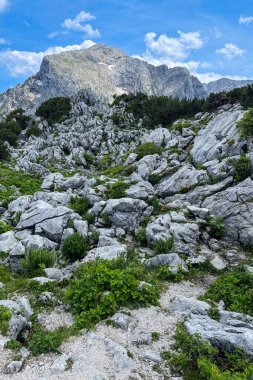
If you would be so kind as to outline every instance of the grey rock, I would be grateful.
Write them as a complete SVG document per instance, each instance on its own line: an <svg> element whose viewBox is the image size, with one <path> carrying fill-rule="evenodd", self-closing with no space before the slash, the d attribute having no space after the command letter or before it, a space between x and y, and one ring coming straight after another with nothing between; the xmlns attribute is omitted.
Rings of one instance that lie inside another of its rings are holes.
<svg viewBox="0 0 253 380"><path fill-rule="evenodd" d="M132 368L134 364L134 363L133 359L129 358L127 351L124 347L110 339L106 339L105 341L106 345L111 353L112 353L115 367L115 372L117 373L121 373L128 369Z"/></svg>
<svg viewBox="0 0 253 380"><path fill-rule="evenodd" d="M198 170L193 167L194 166L186 165L181 167L177 172L168 177L165 177L156 187L156 193L163 197L174 194L179 193L183 191L185 192L190 190L197 185L201 185L207 182L209 178L205 170Z"/></svg>
<svg viewBox="0 0 253 380"><path fill-rule="evenodd" d="M212 262L210 262L214 269L218 270L216 271L224 270L227 266L226 262L222 259L220 257L216 256L213 260L210 261Z"/></svg>
<svg viewBox="0 0 253 380"><path fill-rule="evenodd" d="M162 360L160 354L152 351L145 351L144 355L144 359L146 359L153 362L158 363L160 363Z"/></svg>
<svg viewBox="0 0 253 380"><path fill-rule="evenodd" d="M81 235L86 238L88 235L88 222L86 221L78 220L74 220L74 227L77 232Z"/></svg>
<svg viewBox="0 0 253 380"><path fill-rule="evenodd" d="M17 303L19 304L20 308L21 311L25 318L29 320L29 318L33 315L33 311L29 301L25 296L18 298Z"/></svg>
<svg viewBox="0 0 253 380"><path fill-rule="evenodd" d="M23 363L22 359L21 361L13 361L6 366L4 370L5 373L10 375L16 373L20 372L22 368L23 364Z"/></svg>
<svg viewBox="0 0 253 380"><path fill-rule="evenodd" d="M141 332L139 333L131 336L130 339L131 344L136 345L134 346L147 345L151 345L152 341L152 336L150 332Z"/></svg>
<svg viewBox="0 0 253 380"><path fill-rule="evenodd" d="M180 269L187 271L187 267L184 261L180 258L178 254L174 253L169 253L167 254L161 254L149 259L145 260L144 265L147 267L156 268L154 267L167 266L171 268L172 273L176 274Z"/></svg>
<svg viewBox="0 0 253 380"><path fill-rule="evenodd" d="M114 199L108 200L105 207L102 212L102 214L107 214L113 226L121 228L125 230L132 231L137 228L139 224L143 217L150 214L152 210L149 207L144 201L136 199L126 198L119 199Z"/></svg>
<svg viewBox="0 0 253 380"><path fill-rule="evenodd" d="M253 181L249 178L242 182L241 182L234 186L220 192L208 198L202 203L202 207L208 208L211 214L215 216L223 219L225 225L227 237L233 241L238 241L244 245L250 246L253 242L253 226L252 222L253 218L253 206L252 202L253 192Z"/></svg>
<svg viewBox="0 0 253 380"><path fill-rule="evenodd" d="M55 187L60 187L64 179L63 175L60 173L52 173L45 177L43 182L41 188L45 190L51 190L57 188Z"/></svg>
<svg viewBox="0 0 253 380"><path fill-rule="evenodd" d="M202 315L207 315L207 313L210 309L210 305L205 302L196 300L194 297L188 298L184 296L178 295L173 298L170 303L169 308L170 312L174 315L184 316L188 316L190 313L194 311L194 313Z"/></svg>
<svg viewBox="0 0 253 380"><path fill-rule="evenodd" d="M53 250L57 248L57 243L53 242L50 240L44 237L37 235L30 235L30 236L23 240L22 243L25 245L26 249L40 249Z"/></svg>
<svg viewBox="0 0 253 380"><path fill-rule="evenodd" d="M30 325L28 323L26 318L20 315L13 315L10 320L9 325L9 335L10 339L17 339L20 335L21 334L27 332L25 331L30 329Z"/></svg>
<svg viewBox="0 0 253 380"><path fill-rule="evenodd" d="M242 314L224 311L220 311L220 321L213 320L207 315L195 313L194 310L185 322L185 325L190 334L198 333L204 341L208 341L213 345L220 348L225 349L228 351L240 350L242 351L251 358L253 357L253 318Z"/></svg>
<svg viewBox="0 0 253 380"><path fill-rule="evenodd" d="M37 282L41 285L43 285L50 282L52 282L55 280L46 277L42 277L43 276L39 277L36 277L32 278L32 280Z"/></svg>
<svg viewBox="0 0 253 380"><path fill-rule="evenodd" d="M63 274L61 270L56 268L47 268L45 269L44 270L44 271L47 277L50 279L58 281L61 281L63 277Z"/></svg>
<svg viewBox="0 0 253 380"><path fill-rule="evenodd" d="M68 369L69 363L71 360L71 354L64 354L59 357L55 359L55 360L51 366L50 368L50 372L53 374L62 373Z"/></svg>
<svg viewBox="0 0 253 380"><path fill-rule="evenodd" d="M53 293L49 292L44 292L38 297L38 301L44 304L48 304L49 303L53 300L54 300L54 298Z"/></svg>
<svg viewBox="0 0 253 380"><path fill-rule="evenodd" d="M13 247L17 244L17 240L16 239L13 231L9 231L2 234L0 234L0 252L4 252L6 253L10 252Z"/></svg>
<svg viewBox="0 0 253 380"><path fill-rule="evenodd" d="M128 331L128 330L132 331L133 330L137 327L138 323L138 319L127 315L122 313L118 313L111 317L111 319L117 327L121 328L124 331Z"/></svg>
<svg viewBox="0 0 253 380"><path fill-rule="evenodd" d="M87 255L83 260L83 262L87 262L93 260L97 258L109 260L113 260L126 253L126 246L122 244L118 244L116 245L108 246L96 248L89 251Z"/></svg>
<svg viewBox="0 0 253 380"><path fill-rule="evenodd" d="M243 143L239 143L239 136L238 131L236 126L236 122L243 116L243 112L239 110L229 111L218 114L214 119L210 121L206 127L199 132L194 141L194 144L191 153L195 162L202 163L220 158L224 155L238 155L240 154ZM233 140L237 143L232 146L227 143L232 140Z"/></svg>

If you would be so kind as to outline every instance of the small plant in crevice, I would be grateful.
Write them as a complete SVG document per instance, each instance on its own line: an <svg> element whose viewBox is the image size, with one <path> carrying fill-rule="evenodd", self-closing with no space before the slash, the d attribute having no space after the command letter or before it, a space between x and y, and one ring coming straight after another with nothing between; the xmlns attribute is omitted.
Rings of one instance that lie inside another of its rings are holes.
<svg viewBox="0 0 253 380"><path fill-rule="evenodd" d="M160 155L163 153L164 149L164 148L161 147L152 142L147 142L138 146L136 150L137 158L137 160L139 160L144 157L148 155L153 155L157 154Z"/></svg>
<svg viewBox="0 0 253 380"><path fill-rule="evenodd" d="M6 307L4 306L0 306L0 331L3 335L7 335L9 327L9 322L12 315L11 311Z"/></svg>
<svg viewBox="0 0 253 380"><path fill-rule="evenodd" d="M212 216L208 216L206 219L207 222L210 229L209 234L211 237L219 239L225 236L226 232L225 226L222 218L216 218Z"/></svg>
<svg viewBox="0 0 253 380"><path fill-rule="evenodd" d="M233 159L228 162L233 166L235 171L234 175L234 179L238 182L240 182L244 180L249 177L252 173L252 164L250 158L249 158L244 154L237 159Z"/></svg>
<svg viewBox="0 0 253 380"><path fill-rule="evenodd" d="M154 251L156 255L162 254L166 254L170 252L172 249L174 241L174 238L172 237L170 237L166 239L161 239L157 240L152 244L152 248Z"/></svg>
<svg viewBox="0 0 253 380"><path fill-rule="evenodd" d="M125 192L131 185L128 183L124 183L126 182L120 180L116 182L108 186L108 187L105 193L108 199L117 199L125 197Z"/></svg>
<svg viewBox="0 0 253 380"><path fill-rule="evenodd" d="M11 230L13 228L10 226L11 225L3 221L0 221L0 235Z"/></svg>
<svg viewBox="0 0 253 380"><path fill-rule="evenodd" d="M145 227L141 227L137 230L136 234L136 238L137 242L138 242L142 245L147 245L146 230L146 228Z"/></svg>
<svg viewBox="0 0 253 380"><path fill-rule="evenodd" d="M83 217L87 212L90 207L90 203L88 198L86 197L71 197L70 204L71 208L81 216Z"/></svg>

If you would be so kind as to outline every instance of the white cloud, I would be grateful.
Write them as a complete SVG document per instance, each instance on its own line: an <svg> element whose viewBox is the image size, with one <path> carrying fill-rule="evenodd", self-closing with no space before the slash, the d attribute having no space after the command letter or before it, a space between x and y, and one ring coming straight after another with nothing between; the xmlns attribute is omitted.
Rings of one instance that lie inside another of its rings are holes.
<svg viewBox="0 0 253 380"><path fill-rule="evenodd" d="M216 38L219 39L223 36L223 34L216 26L213 31Z"/></svg>
<svg viewBox="0 0 253 380"><path fill-rule="evenodd" d="M8 41L6 39L2 38L0 38L0 45L7 45L8 43Z"/></svg>
<svg viewBox="0 0 253 380"><path fill-rule="evenodd" d="M208 73L192 73L203 83L209 83L209 82L224 78L226 78L234 80L246 80L250 78L243 76L241 76L221 75L216 73L210 72L206 72Z"/></svg>
<svg viewBox="0 0 253 380"><path fill-rule="evenodd" d="M250 16L246 17L240 16L239 23L242 24L248 24L252 22L253 22L253 16Z"/></svg>
<svg viewBox="0 0 253 380"><path fill-rule="evenodd" d="M77 31L84 32L87 37L92 38L97 38L101 36L99 30L94 28L88 23L85 22L95 19L95 16L88 12L82 11L73 19L69 18L64 20L64 21L61 25L64 29Z"/></svg>
<svg viewBox="0 0 253 380"><path fill-rule="evenodd" d="M216 53L223 55L225 58L230 60L234 58L242 56L245 52L245 50L239 48L239 47L232 43L227 43L223 48L216 50Z"/></svg>
<svg viewBox="0 0 253 380"><path fill-rule="evenodd" d="M179 37L176 38L167 36L165 33L156 38L157 37L156 33L151 32L146 34L145 41L147 48L146 54L152 55L153 54L165 57L171 59L185 59L188 55L190 50L195 50L201 48L203 44L203 40L202 40L199 32L195 32L185 33L178 31Z"/></svg>
<svg viewBox="0 0 253 380"><path fill-rule="evenodd" d="M184 67L188 69L192 75L196 76L202 83L208 83L208 82L226 77L232 79L237 80L250 79L245 77L237 76L222 75L212 72L199 73L198 71L210 70L213 66L211 62L189 60L189 55L191 50L200 49L203 45L203 40L199 32L184 33L179 31L178 34L178 38L172 38L165 35L161 35L157 38L156 33L150 33L146 34L145 39L146 46L147 48L145 53L141 55L137 55L133 56L156 66L166 64L168 68L179 67ZM233 55L232 51L236 54L242 55L245 52L232 44L227 44L224 49L230 52L230 56ZM221 54L224 54L223 49ZM234 49L235 46L238 49Z"/></svg>
<svg viewBox="0 0 253 380"><path fill-rule="evenodd" d="M8 7L9 5L9 1L7 0L0 0L0 12L1 12L5 11Z"/></svg>
<svg viewBox="0 0 253 380"><path fill-rule="evenodd" d="M0 66L8 71L10 75L16 77L20 76L33 75L38 71L43 58L46 55L57 54L65 51L78 50L85 49L94 45L95 43L90 40L85 40L79 45L57 46L48 48L47 50L40 52L19 51L15 50L10 50L0 51Z"/></svg>

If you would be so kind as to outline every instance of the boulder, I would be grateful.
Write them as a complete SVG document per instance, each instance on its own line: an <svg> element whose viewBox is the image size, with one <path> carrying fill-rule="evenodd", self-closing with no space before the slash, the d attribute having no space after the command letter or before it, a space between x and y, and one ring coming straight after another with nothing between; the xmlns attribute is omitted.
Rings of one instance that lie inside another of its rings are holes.
<svg viewBox="0 0 253 380"><path fill-rule="evenodd" d="M222 218L226 229L226 236L233 241L237 241L246 246L250 246L253 245L253 205L252 201L253 197L253 181L249 178L248 178L234 186L220 192L210 197L206 198L202 204L202 207L208 208L211 214L218 218Z"/></svg>
<svg viewBox="0 0 253 380"><path fill-rule="evenodd" d="M16 239L13 231L9 231L2 234L0 234L0 252L4 252L6 253L10 252L13 248L18 242Z"/></svg>
<svg viewBox="0 0 253 380"><path fill-rule="evenodd" d="M146 237L148 242L152 243L159 240L166 240L173 237L173 248L174 252L190 255L194 255L197 250L199 238L199 226L195 223L181 223L173 222L171 214L165 214L157 217L148 223L146 230Z"/></svg>
<svg viewBox="0 0 253 380"><path fill-rule="evenodd" d="M236 126L236 122L243 116L243 112L239 110L233 110L220 113L212 120L208 124L205 128L200 130L197 136L195 137L193 147L191 152L194 162L198 163L202 163L220 158L224 155L239 155L241 152L241 148L243 144L243 141L239 142L239 135L238 130ZM229 141L234 141L234 145L229 144Z"/></svg>
<svg viewBox="0 0 253 380"><path fill-rule="evenodd" d="M103 214L107 215L113 226L121 228L125 230L132 231L136 229L144 216L147 216L151 214L152 210L143 200L128 198L123 198L119 199L112 199L108 200L101 214L102 216Z"/></svg>
<svg viewBox="0 0 253 380"><path fill-rule="evenodd" d="M156 187L156 192L158 195L163 197L171 195L182 192L187 192L196 186L201 185L208 182L209 178L205 170L198 170L194 167L190 165L184 165L175 173L161 180Z"/></svg>
<svg viewBox="0 0 253 380"><path fill-rule="evenodd" d="M109 260L113 260L126 253L126 246L122 244L118 244L116 245L108 246L96 248L89 251L86 257L81 261L86 262L93 260L97 258Z"/></svg>
<svg viewBox="0 0 253 380"><path fill-rule="evenodd" d="M24 244L25 248L28 249L38 249L53 250L57 249L58 245L58 244L44 237L37 235L29 235L22 240L22 244Z"/></svg>
<svg viewBox="0 0 253 380"><path fill-rule="evenodd" d="M153 257L144 261L144 265L149 268L149 267L153 268L162 266L166 266L170 267L171 271L175 274L181 269L187 271L187 267L184 261L180 258L178 254L174 253L170 253L166 254L161 254Z"/></svg>
<svg viewBox="0 0 253 380"><path fill-rule="evenodd" d="M85 239L88 235L88 222L86 221L78 220L74 220L74 227L77 232L78 233L84 237Z"/></svg>
<svg viewBox="0 0 253 380"><path fill-rule="evenodd" d="M240 350L253 359L253 318L244 314L235 313L221 310L219 311L220 317L219 321L211 319L208 315L197 313L193 310L186 321L185 326L190 334L198 334L205 341L209 341L214 346L227 351L233 352L236 350Z"/></svg>

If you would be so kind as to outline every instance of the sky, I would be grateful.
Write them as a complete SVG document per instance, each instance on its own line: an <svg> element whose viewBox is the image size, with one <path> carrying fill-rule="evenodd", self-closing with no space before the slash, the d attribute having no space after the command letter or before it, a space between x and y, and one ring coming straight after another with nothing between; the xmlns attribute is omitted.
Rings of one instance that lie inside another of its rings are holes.
<svg viewBox="0 0 253 380"><path fill-rule="evenodd" d="M169 67L182 66L187 68L203 82L207 82L224 77L235 79L253 79L253 0L127 0L0 0L0 92L22 82L27 78L38 71L44 55L69 50L88 48L95 43L100 43L119 48L130 55L147 61L156 65L165 64Z"/></svg>

